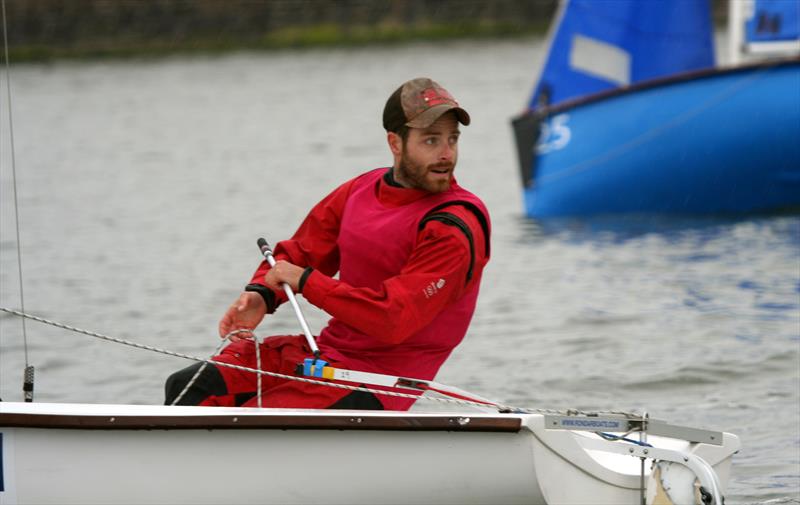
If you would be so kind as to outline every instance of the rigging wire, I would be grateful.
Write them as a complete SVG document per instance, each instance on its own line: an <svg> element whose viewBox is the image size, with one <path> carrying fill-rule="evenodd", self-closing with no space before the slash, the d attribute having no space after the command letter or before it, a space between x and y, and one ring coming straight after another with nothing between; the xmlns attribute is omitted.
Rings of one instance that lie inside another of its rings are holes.
<svg viewBox="0 0 800 505"><path fill-rule="evenodd" d="M487 404L449 398L424 397L417 394L402 393L334 383L319 380L256 369L198 357L165 349L138 343L115 337L74 327L5 307L0 307L0 312L4 312L70 331L94 337L103 340L149 351L199 362L209 363L241 371L312 384L344 389L404 398L417 399L421 398L441 402L481 407L485 408ZM514 408L495 403L496 408L514 410Z"/></svg>
<svg viewBox="0 0 800 505"><path fill-rule="evenodd" d="M15 149L10 72L10 62L8 44L6 1L2 0L2 17L6 80L10 149L15 224L20 300L21 311L25 312L24 290L20 230L19 208L18 199L16 169ZM25 401L33 401L33 383L34 369L29 363L27 334L25 318L22 318L22 329L25 367L24 380Z"/></svg>
<svg viewBox="0 0 800 505"><path fill-rule="evenodd" d="M242 371L264 375L277 378L302 382L311 384L404 398L417 399L475 407L486 409L487 403L451 398L443 398L373 389L357 386L353 386L266 371L197 357L130 341L74 327L8 308L0 306L0 312L11 314L70 331L90 336L104 340L158 353L205 363L223 366ZM568 415L585 415L608 414L621 415L632 420L640 417L635 413L616 410L586 412L575 409L559 410L551 409L527 408L508 406L497 402L491 405L502 412Z"/></svg>

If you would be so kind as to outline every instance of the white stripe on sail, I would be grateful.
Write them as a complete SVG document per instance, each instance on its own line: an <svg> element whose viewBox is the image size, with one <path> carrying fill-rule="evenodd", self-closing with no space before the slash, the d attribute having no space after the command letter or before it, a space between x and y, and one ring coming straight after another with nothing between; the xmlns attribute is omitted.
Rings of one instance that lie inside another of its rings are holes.
<svg viewBox="0 0 800 505"><path fill-rule="evenodd" d="M631 55L624 49L606 42L581 35L573 35L570 53L570 66L575 70L625 86L630 84L631 64Z"/></svg>

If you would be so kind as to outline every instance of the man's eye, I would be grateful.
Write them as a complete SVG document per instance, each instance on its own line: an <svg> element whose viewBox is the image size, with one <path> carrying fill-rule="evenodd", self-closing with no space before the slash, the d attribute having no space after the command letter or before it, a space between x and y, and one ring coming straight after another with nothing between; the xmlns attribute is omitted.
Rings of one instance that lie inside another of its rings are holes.
<svg viewBox="0 0 800 505"><path fill-rule="evenodd" d="M438 139L434 137L430 137L425 139L425 144L430 145L436 145L438 140Z"/></svg>

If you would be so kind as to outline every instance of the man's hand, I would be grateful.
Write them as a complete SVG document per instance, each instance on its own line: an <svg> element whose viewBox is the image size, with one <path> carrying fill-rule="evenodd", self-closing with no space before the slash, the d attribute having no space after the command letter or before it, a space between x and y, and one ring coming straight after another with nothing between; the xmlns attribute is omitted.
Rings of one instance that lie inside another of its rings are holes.
<svg viewBox="0 0 800 505"><path fill-rule="evenodd" d="M276 290L282 290L281 283L287 283L295 294L298 290L299 282L305 269L283 260L278 260L274 266L266 274L264 279L266 284L270 287Z"/></svg>
<svg viewBox="0 0 800 505"><path fill-rule="evenodd" d="M244 329L254 330L261 321L266 313L266 305L261 295L255 292L251 292L247 291L242 293L239 297L227 310L219 324L219 332L221 339L233 330ZM230 341L234 342L248 338L247 332L230 336Z"/></svg>

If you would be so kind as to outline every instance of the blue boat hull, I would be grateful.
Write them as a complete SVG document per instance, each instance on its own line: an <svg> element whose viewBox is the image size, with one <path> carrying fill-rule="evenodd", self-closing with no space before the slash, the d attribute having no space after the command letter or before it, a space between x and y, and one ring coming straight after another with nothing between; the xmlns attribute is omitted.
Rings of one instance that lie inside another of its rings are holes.
<svg viewBox="0 0 800 505"><path fill-rule="evenodd" d="M523 173L525 208L529 217L572 216L627 213L692 214L764 212L800 207L800 59L767 65L700 73L652 82L544 109L544 113L526 120L536 122L536 135L526 141L516 132Z"/></svg>

